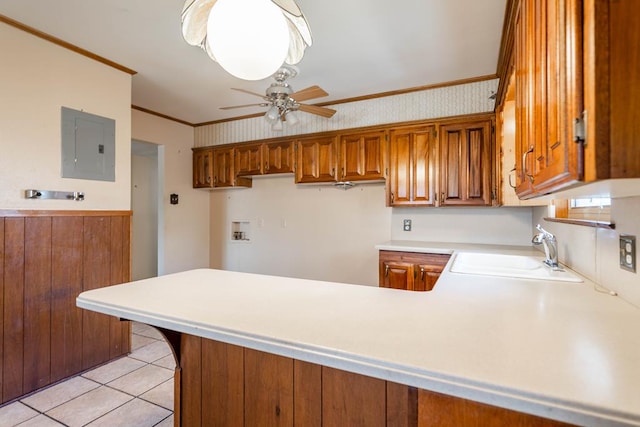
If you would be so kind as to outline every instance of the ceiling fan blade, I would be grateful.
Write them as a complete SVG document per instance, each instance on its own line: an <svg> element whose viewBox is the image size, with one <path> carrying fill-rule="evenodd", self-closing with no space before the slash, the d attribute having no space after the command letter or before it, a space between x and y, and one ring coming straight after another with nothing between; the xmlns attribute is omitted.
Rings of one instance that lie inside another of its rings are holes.
<svg viewBox="0 0 640 427"><path fill-rule="evenodd" d="M309 87L293 93L289 96L298 102L321 97L328 96L328 93L317 85L313 86Z"/></svg>
<svg viewBox="0 0 640 427"><path fill-rule="evenodd" d="M257 96L266 100L268 100L268 98L264 95L263 95L253 92L244 89L238 88L231 88L231 89L256 96Z"/></svg>
<svg viewBox="0 0 640 427"><path fill-rule="evenodd" d="M311 105L301 104L299 106L299 110L309 113L322 116L327 118L331 118L337 111L329 108L328 108Z"/></svg>
<svg viewBox="0 0 640 427"><path fill-rule="evenodd" d="M263 103L256 103L254 104L248 104L232 106L224 107L220 107L221 110L227 110L232 109L249 107L256 106L266 107L267 106L271 104Z"/></svg>

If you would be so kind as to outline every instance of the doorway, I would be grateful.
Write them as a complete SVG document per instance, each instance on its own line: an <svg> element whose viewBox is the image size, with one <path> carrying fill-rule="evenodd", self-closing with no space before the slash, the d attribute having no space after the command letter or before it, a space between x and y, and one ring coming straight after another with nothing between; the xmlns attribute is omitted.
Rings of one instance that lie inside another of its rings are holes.
<svg viewBox="0 0 640 427"><path fill-rule="evenodd" d="M162 240L160 231L163 220L163 211L160 196L163 183L162 159L163 147L152 143L132 140L131 151L131 207L132 211L131 268L132 281L161 275L163 270L162 259Z"/></svg>

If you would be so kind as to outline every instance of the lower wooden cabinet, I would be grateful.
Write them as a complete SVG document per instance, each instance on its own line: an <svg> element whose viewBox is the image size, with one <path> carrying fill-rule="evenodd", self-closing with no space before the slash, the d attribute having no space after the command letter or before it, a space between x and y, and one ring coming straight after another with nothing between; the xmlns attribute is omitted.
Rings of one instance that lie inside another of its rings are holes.
<svg viewBox="0 0 640 427"><path fill-rule="evenodd" d="M493 426L538 426L559 427L567 424L514 411L350 372L185 334L163 331L166 336L173 336L172 344L178 361L175 379L175 426L189 427L198 426L239 426L334 427L338 426L365 427Z"/></svg>
<svg viewBox="0 0 640 427"><path fill-rule="evenodd" d="M387 251L380 251L379 256L379 286L388 288L417 291L430 291L434 286L450 257L448 254L439 254Z"/></svg>

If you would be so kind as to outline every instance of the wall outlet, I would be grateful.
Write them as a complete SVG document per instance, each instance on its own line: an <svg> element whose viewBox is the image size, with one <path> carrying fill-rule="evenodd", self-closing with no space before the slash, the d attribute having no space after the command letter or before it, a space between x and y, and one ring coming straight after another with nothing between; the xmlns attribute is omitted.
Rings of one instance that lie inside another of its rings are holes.
<svg viewBox="0 0 640 427"><path fill-rule="evenodd" d="M406 219L404 220L403 221L403 230L406 231L411 231L412 222L410 219Z"/></svg>
<svg viewBox="0 0 640 427"><path fill-rule="evenodd" d="M620 251L620 268L633 272L636 272L636 237L629 235L620 235L619 239Z"/></svg>

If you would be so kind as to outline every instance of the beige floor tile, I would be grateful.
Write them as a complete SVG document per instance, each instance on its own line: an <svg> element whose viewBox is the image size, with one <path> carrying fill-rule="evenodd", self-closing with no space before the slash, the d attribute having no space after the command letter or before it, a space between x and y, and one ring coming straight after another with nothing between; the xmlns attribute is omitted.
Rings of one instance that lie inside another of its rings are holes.
<svg viewBox="0 0 640 427"><path fill-rule="evenodd" d="M145 362L128 357L124 357L97 368L83 374L83 377L88 378L101 384L105 384L131 372L144 366L145 366Z"/></svg>
<svg viewBox="0 0 640 427"><path fill-rule="evenodd" d="M163 420L163 421L155 425L157 426L154 427L173 427L174 425L174 415L171 415Z"/></svg>
<svg viewBox="0 0 640 427"><path fill-rule="evenodd" d="M40 412L46 412L51 409L77 397L100 386L95 382L85 378L79 377L74 377L63 382L43 390L35 394L21 400L24 403Z"/></svg>
<svg viewBox="0 0 640 427"><path fill-rule="evenodd" d="M174 370L176 366L176 362L174 357L171 353L170 355L164 357L160 359L153 362L154 365L160 366L165 368Z"/></svg>
<svg viewBox="0 0 640 427"><path fill-rule="evenodd" d="M25 422L18 425L17 427L64 427L64 425L46 416L46 415L41 414Z"/></svg>
<svg viewBox="0 0 640 427"><path fill-rule="evenodd" d="M162 341L157 341L147 345L136 350L132 352L129 356L130 357L150 363L160 359L168 355L172 354L171 350L169 346L166 342Z"/></svg>
<svg viewBox="0 0 640 427"><path fill-rule="evenodd" d="M105 386L101 386L47 412L46 415L71 427L82 426L92 421L129 401L132 397L124 393Z"/></svg>
<svg viewBox="0 0 640 427"><path fill-rule="evenodd" d="M131 350L134 351L144 346L158 341L157 339L148 337L146 336L136 334L132 334L131 346Z"/></svg>
<svg viewBox="0 0 640 427"><path fill-rule="evenodd" d="M170 379L141 395L139 397L143 399L173 411L174 407L174 379Z"/></svg>
<svg viewBox="0 0 640 427"><path fill-rule="evenodd" d="M155 425L171 414L168 410L139 399L135 399L108 413L102 417L87 425L94 427L151 427Z"/></svg>
<svg viewBox="0 0 640 427"><path fill-rule="evenodd" d="M132 331L133 333L157 339L164 339L162 335L158 330L151 326L139 323L134 323L132 327Z"/></svg>
<svg viewBox="0 0 640 427"><path fill-rule="evenodd" d="M138 396L148 391L173 377L174 371L153 365L147 365L139 369L108 383L108 386L125 392L134 396Z"/></svg>
<svg viewBox="0 0 640 427"><path fill-rule="evenodd" d="M0 408L0 426L6 427L10 427L33 418L37 416L39 413L20 402L15 402Z"/></svg>

